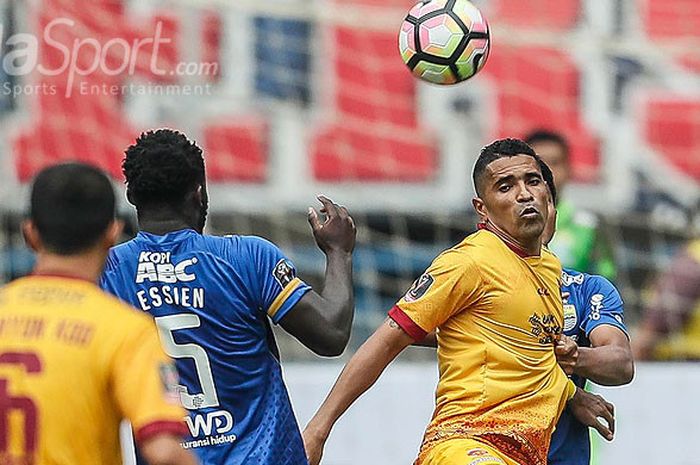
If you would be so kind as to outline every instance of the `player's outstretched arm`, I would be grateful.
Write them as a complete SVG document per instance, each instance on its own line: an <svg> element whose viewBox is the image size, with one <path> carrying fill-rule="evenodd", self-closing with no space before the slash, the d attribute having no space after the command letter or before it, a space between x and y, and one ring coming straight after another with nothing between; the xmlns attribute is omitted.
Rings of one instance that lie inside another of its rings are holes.
<svg viewBox="0 0 700 465"><path fill-rule="evenodd" d="M323 286L320 294L314 291L308 292L280 322L282 327L315 353L325 356L337 356L343 352L349 340L354 311L354 298L352 284L352 253L355 243L356 229L353 220L345 207L337 205L324 196L318 196L319 200L323 205L320 211L326 215L325 221L321 222L317 213L313 208L309 208L309 220L317 244L326 256L326 271Z"/></svg>
<svg viewBox="0 0 700 465"><path fill-rule="evenodd" d="M169 434L159 434L148 439L139 444L139 449L141 453L147 461L149 465L197 465L199 463L191 453L181 447L179 437Z"/></svg>
<svg viewBox="0 0 700 465"><path fill-rule="evenodd" d="M588 336L592 347L580 347L577 361L574 373L584 377L600 385L613 386L626 384L632 381L634 374L634 365L632 353L628 337L623 331L616 327L608 325L602 325L595 328Z"/></svg>
<svg viewBox="0 0 700 465"><path fill-rule="evenodd" d="M339 418L357 398L369 389L376 381L384 370L396 357L399 353L412 343L413 339L389 317L358 350L344 368L331 391L317 412L306 427L303 433L304 444L309 461L309 465L319 465L324 446L333 426Z"/></svg>

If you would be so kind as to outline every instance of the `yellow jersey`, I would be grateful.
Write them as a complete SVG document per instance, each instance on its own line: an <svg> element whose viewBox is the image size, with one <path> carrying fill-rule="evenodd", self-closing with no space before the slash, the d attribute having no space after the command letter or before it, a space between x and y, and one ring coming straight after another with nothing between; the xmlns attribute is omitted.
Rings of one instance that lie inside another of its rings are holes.
<svg viewBox="0 0 700 465"><path fill-rule="evenodd" d="M551 432L567 400L574 392L556 361L553 345L563 326L563 310L559 286L562 266L552 253L543 248L540 256L524 256L489 230L481 230L469 236L458 245L442 253L388 314L417 341L437 329L439 373L435 411L426 432L416 465L420 463L432 447L451 438L468 438L486 442L523 465L545 465Z"/></svg>
<svg viewBox="0 0 700 465"><path fill-rule="evenodd" d="M40 276L31 276L14 281L0 290L0 464L9 465L122 465L118 426L123 418L131 421L137 441L162 433L187 434L177 392L178 380L174 366L161 349L155 325L152 319L103 292L93 283L73 278Z"/></svg>

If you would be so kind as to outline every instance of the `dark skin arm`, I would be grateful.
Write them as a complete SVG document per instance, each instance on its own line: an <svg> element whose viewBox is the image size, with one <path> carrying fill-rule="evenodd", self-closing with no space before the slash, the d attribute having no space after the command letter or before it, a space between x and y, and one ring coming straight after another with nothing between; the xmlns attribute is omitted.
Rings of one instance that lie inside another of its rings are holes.
<svg viewBox="0 0 700 465"><path fill-rule="evenodd" d="M319 211L327 216L322 223L313 207L309 209L309 221L317 244L326 256L326 269L324 282L320 294L313 290L306 293L298 303L281 319L280 324L283 328L316 354L324 356L338 356L343 352L349 340L354 310L354 297L352 285L352 253L355 244L356 228L346 208L335 204L330 199L319 195L318 200L324 205Z"/></svg>
<svg viewBox="0 0 700 465"><path fill-rule="evenodd" d="M634 364L629 339L623 331L616 327L609 325L601 325L593 330L589 336L591 347L578 347L578 358L574 372L600 385L611 386L623 385L631 382L634 375Z"/></svg>
<svg viewBox="0 0 700 465"><path fill-rule="evenodd" d="M632 352L627 336L622 330L611 325L601 325L593 330L589 336L591 347L578 347L574 341L570 338L563 336L555 347L555 353L559 364L567 375L576 374L601 385L610 386L624 385L630 382L634 375L634 366Z"/></svg>

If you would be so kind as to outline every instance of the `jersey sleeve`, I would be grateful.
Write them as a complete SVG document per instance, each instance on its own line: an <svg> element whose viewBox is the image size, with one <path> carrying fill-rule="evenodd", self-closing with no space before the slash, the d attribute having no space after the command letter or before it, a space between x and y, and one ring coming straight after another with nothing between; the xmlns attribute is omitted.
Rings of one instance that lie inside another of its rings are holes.
<svg viewBox="0 0 700 465"><path fill-rule="evenodd" d="M296 269L291 261L282 252L279 248L267 240L256 237L247 237L247 247L252 259L249 264L254 268L250 271L257 285L252 287L257 288L255 297L261 309L263 309L276 325L311 288L296 276Z"/></svg>
<svg viewBox="0 0 700 465"><path fill-rule="evenodd" d="M124 417L131 422L137 442L141 442L159 434L172 434L184 437L188 432L183 420L186 414L179 402L179 380L174 363L166 356L161 347L154 322L145 320L135 327L116 353L112 369L112 384L117 403Z"/></svg>
<svg viewBox="0 0 700 465"><path fill-rule="evenodd" d="M584 303L585 307L583 315L581 319L581 328L587 336L597 327L603 325L608 325L613 326L628 334L624 321L623 301L618 291L610 281L601 276L589 276L585 282Z"/></svg>
<svg viewBox="0 0 700 465"><path fill-rule="evenodd" d="M389 316L408 334L416 341L421 340L452 316L475 302L481 288L481 277L478 269L471 259L466 255L450 249L437 257L426 271L417 279L406 293L389 312Z"/></svg>

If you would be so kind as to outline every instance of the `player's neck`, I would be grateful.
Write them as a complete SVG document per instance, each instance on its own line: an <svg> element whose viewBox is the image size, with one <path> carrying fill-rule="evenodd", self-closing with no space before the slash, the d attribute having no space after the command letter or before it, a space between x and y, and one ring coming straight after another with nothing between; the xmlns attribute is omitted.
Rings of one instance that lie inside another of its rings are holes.
<svg viewBox="0 0 700 465"><path fill-rule="evenodd" d="M97 283L102 273L104 265L104 255L96 252L88 252L83 254L66 256L58 255L46 252L39 252L37 255L37 260L32 274L37 275L67 277L74 278Z"/></svg>
<svg viewBox="0 0 700 465"><path fill-rule="evenodd" d="M188 215L181 212L166 208L159 208L157 209L151 209L144 211L138 211L138 220L139 230L153 234L160 235L164 235L168 233L185 229L193 229L200 232L196 226L196 219L194 214Z"/></svg>
<svg viewBox="0 0 700 465"><path fill-rule="evenodd" d="M164 235L176 231L186 229L196 229L185 221L179 219L159 220L151 219L143 220L139 219L139 230L157 235Z"/></svg>
<svg viewBox="0 0 700 465"><path fill-rule="evenodd" d="M514 251L519 255L524 257L527 256L539 256L541 253L541 238L536 238L532 241L527 241L527 242L518 240L501 228L500 228L491 221L487 221L486 223L482 223L479 227L490 231L500 238L504 242Z"/></svg>

